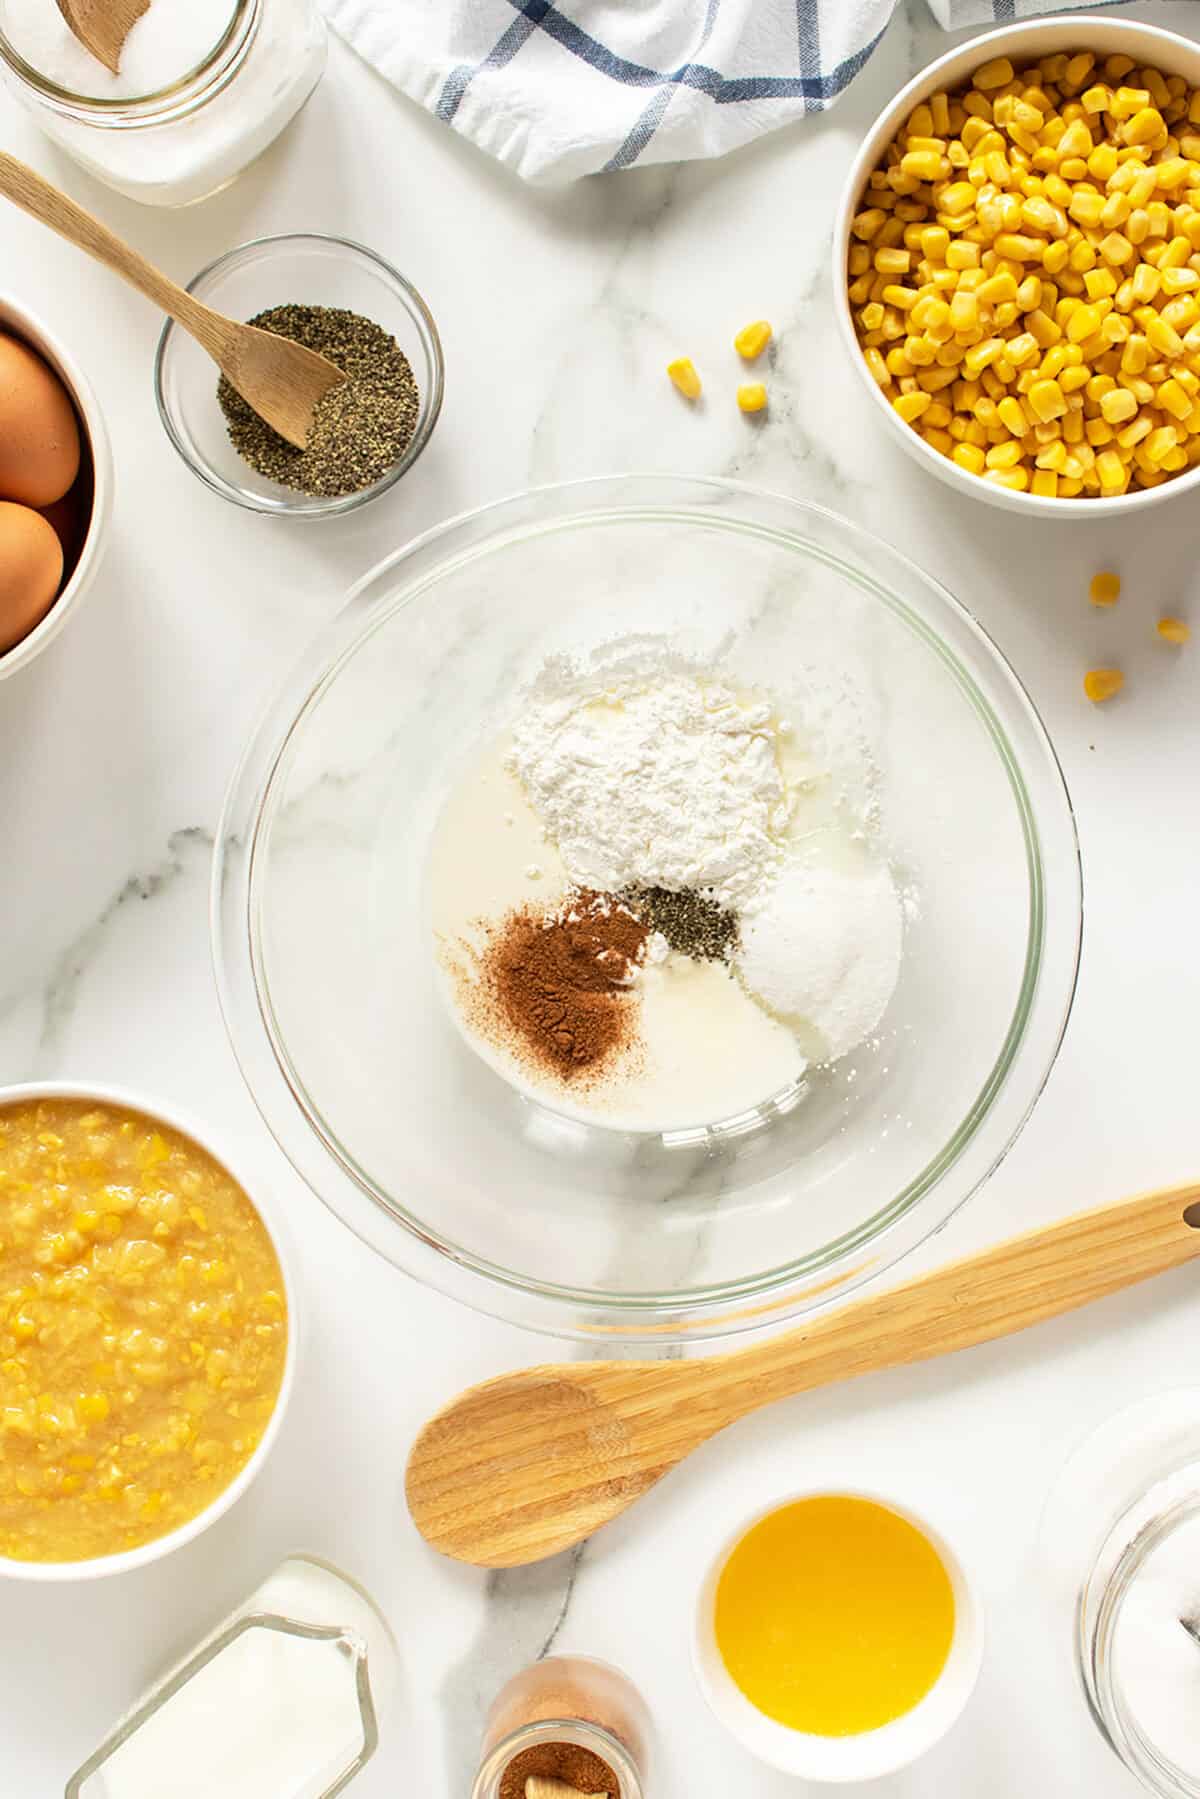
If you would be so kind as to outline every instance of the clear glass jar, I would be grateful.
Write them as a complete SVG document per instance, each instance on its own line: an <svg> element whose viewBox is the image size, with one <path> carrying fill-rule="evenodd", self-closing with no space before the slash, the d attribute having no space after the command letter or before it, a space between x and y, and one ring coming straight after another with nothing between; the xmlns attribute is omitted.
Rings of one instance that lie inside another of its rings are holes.
<svg viewBox="0 0 1200 1799"><path fill-rule="evenodd" d="M1072 1632L1078 1669L1088 1706L1104 1738L1127 1768L1161 1799L1200 1799L1200 1646L1184 1630L1183 1619L1200 1601L1200 1389L1186 1387L1138 1403L1106 1423L1071 1456L1048 1501L1039 1544L1061 1626ZM1177 1669L1181 1684L1178 1700L1171 1682ZM1195 1718L1195 1733L1175 1727Z"/></svg>
<svg viewBox="0 0 1200 1799"><path fill-rule="evenodd" d="M489 1712L472 1799L506 1799L505 1778L520 1757L530 1757L518 1776L518 1793L523 1799L525 1775L539 1774L571 1784L564 1752L581 1751L605 1764L617 1781L619 1799L644 1799L650 1729L649 1715L637 1691L620 1671L606 1663L583 1657L556 1657L542 1660L515 1676L500 1693Z"/></svg>
<svg viewBox="0 0 1200 1799"><path fill-rule="evenodd" d="M177 1799L209 1799L218 1790L225 1799L334 1799L372 1758L396 1688L397 1652L389 1627L369 1596L345 1574L314 1558L293 1555L228 1618L147 1693L66 1785L65 1799L160 1799L167 1790Z"/></svg>
<svg viewBox="0 0 1200 1799"><path fill-rule="evenodd" d="M99 180L141 203L171 207L186 206L222 190L270 145L308 99L323 73L327 50L326 28L316 0L230 0L230 15L219 14L220 37L191 69L152 93L126 95L100 65L70 39L71 61L62 57L60 41L43 22L32 35L28 0L0 0L0 72L46 133ZM95 92L78 92L90 65L96 69ZM82 69L65 84L64 69ZM43 13L59 19L52 0ZM154 0L157 5L179 4L181 0Z"/></svg>

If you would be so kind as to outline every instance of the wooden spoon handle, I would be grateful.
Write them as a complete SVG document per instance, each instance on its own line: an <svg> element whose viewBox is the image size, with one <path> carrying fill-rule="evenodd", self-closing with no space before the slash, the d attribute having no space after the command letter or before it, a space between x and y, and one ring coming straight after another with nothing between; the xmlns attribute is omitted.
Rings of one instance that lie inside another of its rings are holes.
<svg viewBox="0 0 1200 1799"><path fill-rule="evenodd" d="M695 1370L695 1392L672 1391L672 1400L716 1407L713 1429L771 1401L865 1373L923 1360L1015 1333L1200 1256L1200 1185L1192 1184L1140 1196L1028 1233L896 1288L855 1301L801 1329L733 1355L673 1365L672 1377L681 1387Z"/></svg>
<svg viewBox="0 0 1200 1799"><path fill-rule="evenodd" d="M72 199L13 156L0 152L0 192L17 206L114 271L194 335L209 353L218 359L226 348L230 328L227 321L187 293Z"/></svg>

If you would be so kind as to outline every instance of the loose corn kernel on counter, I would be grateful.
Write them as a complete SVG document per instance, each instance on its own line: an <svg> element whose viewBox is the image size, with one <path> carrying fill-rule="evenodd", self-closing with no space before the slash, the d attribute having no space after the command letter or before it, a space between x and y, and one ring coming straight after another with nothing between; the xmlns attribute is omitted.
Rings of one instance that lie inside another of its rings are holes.
<svg viewBox="0 0 1200 1799"><path fill-rule="evenodd" d="M1006 57L982 65L963 92L940 92L916 107L871 176L852 227L847 290L868 369L901 418L934 449L971 474L1007 488L1057 498L1108 497L1157 486L1200 462L1200 94L1181 76L1083 52L1049 56L1018 73Z"/></svg>
<svg viewBox="0 0 1200 1799"><path fill-rule="evenodd" d="M254 1451L277 1402L284 1370L289 1329L281 1267L262 1221L242 1189L197 1144L139 1114L65 1098L0 1108L0 1556L24 1561L70 1561L128 1551L194 1518L237 1476Z"/></svg>

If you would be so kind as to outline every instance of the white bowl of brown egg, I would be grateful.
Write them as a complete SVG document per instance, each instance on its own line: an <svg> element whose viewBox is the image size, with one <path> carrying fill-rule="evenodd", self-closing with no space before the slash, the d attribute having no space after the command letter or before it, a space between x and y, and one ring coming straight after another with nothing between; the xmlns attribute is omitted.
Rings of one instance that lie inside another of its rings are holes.
<svg viewBox="0 0 1200 1799"><path fill-rule="evenodd" d="M1025 514L1060 519L1120 515L1195 488L1200 480L1200 45L1167 31L1118 18L1067 16L1003 29L966 43L923 70L876 120L854 162L840 204L833 249L835 302L841 334L886 427L926 469L964 494Z"/></svg>
<svg viewBox="0 0 1200 1799"><path fill-rule="evenodd" d="M0 292L0 680L30 663L60 632L93 583L106 545L112 503L113 469L107 433L95 394L73 358L50 328L10 295Z"/></svg>
<svg viewBox="0 0 1200 1799"><path fill-rule="evenodd" d="M277 1217L192 1119L121 1089L69 1082L0 1088L0 1235L6 1245L0 1289L0 1579L70 1583L134 1570L182 1547L222 1518L259 1475L279 1434L294 1380L296 1356L295 1290Z"/></svg>

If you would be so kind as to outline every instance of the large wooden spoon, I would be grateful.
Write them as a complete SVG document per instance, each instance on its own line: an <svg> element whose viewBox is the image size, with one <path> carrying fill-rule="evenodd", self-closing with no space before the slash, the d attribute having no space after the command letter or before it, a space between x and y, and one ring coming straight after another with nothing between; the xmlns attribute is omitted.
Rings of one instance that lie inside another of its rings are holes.
<svg viewBox="0 0 1200 1799"><path fill-rule="evenodd" d="M121 54L130 30L149 8L151 0L57 0L59 11L78 41L114 74L118 73Z"/></svg>
<svg viewBox="0 0 1200 1799"><path fill-rule="evenodd" d="M13 156L0 152L0 194L117 273L179 323L193 336L250 406L285 439L301 450L306 446L318 402L346 377L330 360L291 340L228 318L200 302L158 270L89 213Z"/></svg>
<svg viewBox="0 0 1200 1799"><path fill-rule="evenodd" d="M1200 1256L1200 1184L1139 1197L1033 1232L882 1294L860 1299L801 1328L736 1353L675 1362L584 1362L533 1368L470 1388L423 1429L412 1450L407 1473L407 1497L416 1525L430 1543L448 1556L489 1568L531 1563L572 1546L620 1514L687 1455L736 1419L777 1399L877 1370L919 1361L1008 1335Z"/></svg>

